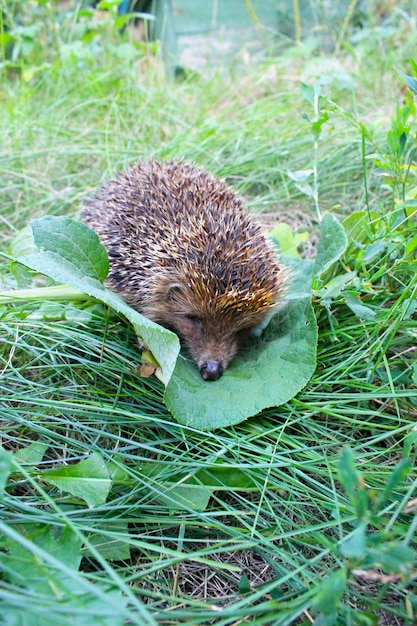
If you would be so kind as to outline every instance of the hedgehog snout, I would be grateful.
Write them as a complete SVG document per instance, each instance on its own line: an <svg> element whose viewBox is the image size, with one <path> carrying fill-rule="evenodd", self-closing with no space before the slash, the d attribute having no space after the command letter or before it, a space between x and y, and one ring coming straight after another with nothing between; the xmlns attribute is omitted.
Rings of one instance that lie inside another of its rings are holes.
<svg viewBox="0 0 417 626"><path fill-rule="evenodd" d="M211 381L219 379L223 373L224 369L223 365L218 361L209 360L205 362L200 365L200 372L204 380L209 380Z"/></svg>
<svg viewBox="0 0 417 626"><path fill-rule="evenodd" d="M220 378L237 352L239 346L238 337L235 335L225 335L213 332L208 334L203 334L199 341L192 342L188 341L187 347L191 355L196 362L203 379L207 381L214 381Z"/></svg>
<svg viewBox="0 0 417 626"><path fill-rule="evenodd" d="M225 332L225 323L216 318L203 319L195 314L188 314L174 316L173 328L181 338L189 354L196 363L201 375L204 380L213 381L220 378L238 349L239 339L238 334Z"/></svg>

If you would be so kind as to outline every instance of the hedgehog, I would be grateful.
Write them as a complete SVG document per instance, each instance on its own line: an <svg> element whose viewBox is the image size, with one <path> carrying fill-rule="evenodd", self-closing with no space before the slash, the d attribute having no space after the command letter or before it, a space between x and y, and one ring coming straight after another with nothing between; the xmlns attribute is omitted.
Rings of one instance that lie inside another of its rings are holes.
<svg viewBox="0 0 417 626"><path fill-rule="evenodd" d="M249 213L242 198L226 183L193 164L182 161L159 162L153 160L137 163L104 184L82 207L81 218L98 236L108 253L110 266L106 284L143 315L176 333L191 358L195 361L204 380L218 380L238 350L248 338L253 329L266 321L283 296L287 275L272 244Z"/></svg>

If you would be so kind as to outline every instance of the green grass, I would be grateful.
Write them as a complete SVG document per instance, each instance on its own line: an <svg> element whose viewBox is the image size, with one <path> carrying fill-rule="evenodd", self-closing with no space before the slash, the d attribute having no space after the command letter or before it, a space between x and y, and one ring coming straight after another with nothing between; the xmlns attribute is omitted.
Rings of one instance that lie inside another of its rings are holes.
<svg viewBox="0 0 417 626"><path fill-rule="evenodd" d="M133 331L113 313L100 304L27 302L0 306L0 436L5 453L0 460L0 599L6 624L167 624L312 624L414 624L417 616L416 575L416 387L417 285L414 146L416 134L415 113L400 101L402 82L392 67L394 63L406 72L404 33L398 28L384 49L393 63L380 62L382 37L370 38L338 58L353 80L349 88L322 75L322 95L316 110L300 91L300 81L309 82L302 49L252 67L167 84L158 63L137 47L136 58L114 58L115 34L101 40L100 54L60 55L62 40L45 50L33 49L17 68L3 69L0 114L1 250L6 253L8 244L29 219L46 214L76 215L81 202L104 178L138 158L187 158L224 177L247 197L251 210L288 219L303 211L309 224L316 218L313 197L296 186L288 174L317 168L319 211L333 211L341 217L365 210L365 226L353 227L349 247L340 262L315 284L314 304L320 330L317 369L309 385L288 404L268 410L233 427L206 433L176 423L163 404L163 385L156 379L138 377L139 354ZM0 272L5 289L18 286L5 258ZM314 136L314 122L326 113L329 117ZM398 100L386 85L398 86ZM368 308L357 317L358 304ZM89 458L96 465L82 469ZM34 67L32 80L24 73ZM402 133L408 141L401 151Z"/></svg>

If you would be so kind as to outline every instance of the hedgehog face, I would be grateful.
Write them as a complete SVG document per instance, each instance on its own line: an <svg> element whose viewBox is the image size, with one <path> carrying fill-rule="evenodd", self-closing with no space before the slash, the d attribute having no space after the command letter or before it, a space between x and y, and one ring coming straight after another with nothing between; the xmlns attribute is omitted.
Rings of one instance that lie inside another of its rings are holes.
<svg viewBox="0 0 417 626"><path fill-rule="evenodd" d="M160 278L158 287L165 286L164 292L159 294L156 300L148 303L141 311L151 319L171 329L179 335L183 345L196 363L204 380L217 380L221 376L240 347L248 337L252 328L261 322L264 317L264 313L245 311L245 315L240 315L235 311L225 311L222 306L215 306L215 300L202 301L193 294L188 285L178 280L172 281L169 285Z"/></svg>
<svg viewBox="0 0 417 626"><path fill-rule="evenodd" d="M249 335L250 330L246 329L235 332L225 332L225 325L217 322L217 330L213 320L204 319L193 314L179 316L172 322L174 330L179 334L187 350L196 363L204 380L218 380L241 345Z"/></svg>

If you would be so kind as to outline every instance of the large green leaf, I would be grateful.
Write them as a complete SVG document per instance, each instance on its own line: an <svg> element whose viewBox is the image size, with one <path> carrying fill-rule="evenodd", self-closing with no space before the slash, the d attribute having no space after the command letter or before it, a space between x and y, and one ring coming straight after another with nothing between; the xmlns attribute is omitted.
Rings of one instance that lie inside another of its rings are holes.
<svg viewBox="0 0 417 626"><path fill-rule="evenodd" d="M104 287L101 281L106 277L108 270L107 254L95 233L82 223L66 217L45 216L40 219L30 221L36 249L33 253L24 256L18 260L28 267L48 276L57 282L70 286L108 305L126 317L133 325L137 333L146 342L162 369L165 382L168 382L173 370L179 350L179 342L176 335L149 320L130 307L121 297Z"/></svg>
<svg viewBox="0 0 417 626"><path fill-rule="evenodd" d="M40 251L46 254L52 267L56 266L63 275L79 274L83 278L91 278L102 283L109 272L109 262L105 248L99 244L97 235L91 230L86 228L83 223L66 217L45 216L39 220L34 219L30 222L36 247Z"/></svg>
<svg viewBox="0 0 417 626"><path fill-rule="evenodd" d="M167 387L165 397L167 405L179 422L203 430L211 430L237 423L259 412L265 408L279 405L286 402L296 395L307 383L314 371L316 362L317 324L310 300L307 296L301 299L288 301L272 319L260 339L254 341L242 354L238 355L220 379L214 382L203 381L196 366L182 356L178 360L172 377Z"/></svg>

